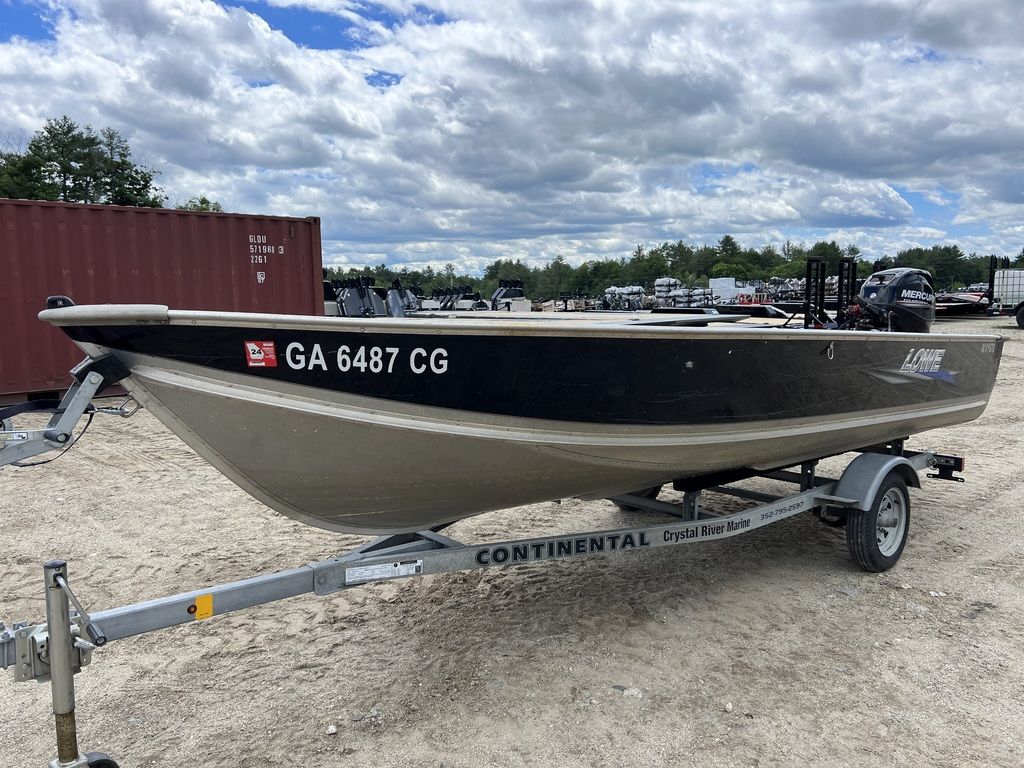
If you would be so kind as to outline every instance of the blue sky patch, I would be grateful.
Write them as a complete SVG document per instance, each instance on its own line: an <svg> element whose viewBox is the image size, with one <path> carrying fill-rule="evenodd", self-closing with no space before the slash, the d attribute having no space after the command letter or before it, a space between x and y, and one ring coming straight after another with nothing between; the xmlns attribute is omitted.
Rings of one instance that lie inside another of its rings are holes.
<svg viewBox="0 0 1024 768"><path fill-rule="evenodd" d="M224 2L227 7L240 7L263 18L270 27L281 32L296 44L312 49L325 50L345 49L352 50L365 47L356 34L352 34L356 26L346 19L336 15L297 7L280 8L260 2L243 2Z"/></svg>
<svg viewBox="0 0 1024 768"><path fill-rule="evenodd" d="M936 64L943 63L948 60L948 56L933 49L917 46L915 50L914 54L903 58L903 63L908 65L923 64L923 63Z"/></svg>
<svg viewBox="0 0 1024 768"><path fill-rule="evenodd" d="M944 189L935 190L937 194L947 201L945 205L938 203L923 192L911 190L898 185L893 185L896 190L912 208L914 212L909 222L911 225L931 227L945 232L945 239L955 240L974 236L986 236L991 234L991 229L987 223L970 223L958 224L953 222L960 211L961 194Z"/></svg>
<svg viewBox="0 0 1024 768"><path fill-rule="evenodd" d="M692 167L690 171L690 183L693 190L701 195L721 187L720 181L746 173L756 172L760 169L754 163L730 164L701 162Z"/></svg>
<svg viewBox="0 0 1024 768"><path fill-rule="evenodd" d="M0 0L0 41L6 42L15 37L25 38L34 41L53 38L53 23L49 20L50 12L44 5L28 0Z"/></svg>
<svg viewBox="0 0 1024 768"><path fill-rule="evenodd" d="M899 185L892 186L908 204L914 209L914 218L921 223L943 228L947 227L956 214L958 209L959 196L943 190L936 190L937 194L947 201L945 205L938 203L925 193L908 189Z"/></svg>
<svg viewBox="0 0 1024 768"><path fill-rule="evenodd" d="M455 20L436 9L432 9L420 4L414 6L415 15L413 18L416 24L423 26L428 25L443 25L451 22Z"/></svg>
<svg viewBox="0 0 1024 768"><path fill-rule="evenodd" d="M261 0L225 0L222 4L229 7L240 7L263 18L273 29L280 31L296 44L312 49L325 50L357 50L367 47L361 26L342 16L299 6L283 7L272 6ZM399 15L380 5L373 3L365 3L351 9L367 21L374 22L391 31L409 22L419 25L439 25L447 23L451 20L442 13L418 4L410 16ZM383 87L397 84L392 81Z"/></svg>
<svg viewBox="0 0 1024 768"><path fill-rule="evenodd" d="M403 78L400 74L377 70L375 70L371 73L364 76L365 81L370 85L381 90L385 90L400 83Z"/></svg>

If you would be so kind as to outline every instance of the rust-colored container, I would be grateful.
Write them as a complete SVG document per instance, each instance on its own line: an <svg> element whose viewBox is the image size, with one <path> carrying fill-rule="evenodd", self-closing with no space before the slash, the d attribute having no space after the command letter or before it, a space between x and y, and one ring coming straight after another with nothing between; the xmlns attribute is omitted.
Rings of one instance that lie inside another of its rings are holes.
<svg viewBox="0 0 1024 768"><path fill-rule="evenodd" d="M159 303L174 308L323 315L320 226L318 218L293 218L0 199L0 403L23 399L27 394L64 389L68 384L68 370L84 356L62 333L37 319L48 295L65 294L78 303Z"/></svg>

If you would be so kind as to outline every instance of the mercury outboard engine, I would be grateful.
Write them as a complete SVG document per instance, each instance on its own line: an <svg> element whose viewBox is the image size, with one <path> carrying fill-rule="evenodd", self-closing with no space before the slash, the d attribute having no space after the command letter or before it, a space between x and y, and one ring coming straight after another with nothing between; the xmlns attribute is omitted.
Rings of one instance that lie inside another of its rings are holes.
<svg viewBox="0 0 1024 768"><path fill-rule="evenodd" d="M931 284L931 274L925 270L909 268L895 268L874 273L864 282L857 300L857 306L860 310L856 319L857 327L907 332L928 333L935 316L935 294Z"/></svg>

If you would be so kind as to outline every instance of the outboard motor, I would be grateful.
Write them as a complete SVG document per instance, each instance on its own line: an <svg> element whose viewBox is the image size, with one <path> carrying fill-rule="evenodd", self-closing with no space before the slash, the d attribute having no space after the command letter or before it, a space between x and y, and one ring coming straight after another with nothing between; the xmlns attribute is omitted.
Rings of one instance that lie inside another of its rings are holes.
<svg viewBox="0 0 1024 768"><path fill-rule="evenodd" d="M392 283L391 288L387 291L386 300L388 315L392 317L405 317L407 312L415 312L419 307L419 303L415 295L407 289L403 288L399 279L395 279Z"/></svg>
<svg viewBox="0 0 1024 768"><path fill-rule="evenodd" d="M925 270L909 268L895 268L873 273L864 283L856 302L861 311L857 327L868 327L885 330L920 333L928 333L935 317L935 294L931 284L931 274Z"/></svg>
<svg viewBox="0 0 1024 768"><path fill-rule="evenodd" d="M348 317L371 317L386 316L387 312L383 297L374 288L374 278L364 276L342 281L342 286L338 293L338 306L342 315Z"/></svg>

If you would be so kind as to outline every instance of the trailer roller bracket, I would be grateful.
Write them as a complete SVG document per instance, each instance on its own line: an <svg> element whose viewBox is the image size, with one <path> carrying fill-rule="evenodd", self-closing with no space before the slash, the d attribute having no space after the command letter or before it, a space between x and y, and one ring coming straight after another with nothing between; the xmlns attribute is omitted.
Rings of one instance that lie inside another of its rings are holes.
<svg viewBox="0 0 1024 768"><path fill-rule="evenodd" d="M960 457L940 454L933 454L935 460L933 466L936 472L927 474L929 478L963 483L966 480L953 474L956 472L963 472L965 464L964 458Z"/></svg>

